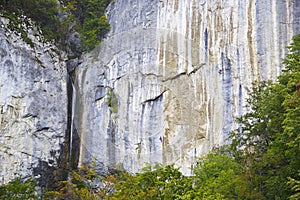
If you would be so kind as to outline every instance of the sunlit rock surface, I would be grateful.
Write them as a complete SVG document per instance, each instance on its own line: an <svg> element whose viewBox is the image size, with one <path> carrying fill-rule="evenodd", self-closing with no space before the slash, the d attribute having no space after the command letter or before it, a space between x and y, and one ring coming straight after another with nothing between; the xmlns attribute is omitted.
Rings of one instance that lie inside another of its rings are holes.
<svg viewBox="0 0 300 200"><path fill-rule="evenodd" d="M180 73L184 75L166 83L172 92L164 97L165 120L171 129L165 131L164 136L173 142L164 145L164 149L169 150L163 152L166 162L171 163L175 161L186 172L195 158L213 148L225 143L229 132L236 128L235 118L242 115L245 111L245 100L253 82L270 79L275 80L282 70L282 59L285 55L286 51L285 47L289 44L291 37L299 32L300 2L292 1L254 1L250 0L212 1L197 1L177 0L172 1L159 1L158 26L160 30L158 40L158 60L164 77L175 76ZM174 103L178 102L179 106L171 108L166 107L170 101ZM177 118L169 120L168 116L177 112Z"/></svg>
<svg viewBox="0 0 300 200"><path fill-rule="evenodd" d="M0 121L0 183L5 183L9 180L21 176L25 177L33 174L37 177L45 176L45 172L50 180L53 178L52 169L56 167L61 153L61 146L64 141L65 133L67 126L67 105L66 68L58 49L54 46L50 44L44 44L39 41L39 35L33 36L34 31L30 28L27 29L28 33L34 44L34 49L23 41L21 37L6 29L8 20L0 17Z"/></svg>
<svg viewBox="0 0 300 200"><path fill-rule="evenodd" d="M1 17L0 38L0 175L2 184L19 175L25 176L34 175L45 180L51 178L58 163L67 158L62 156L62 144L68 140L68 127L74 128L74 133L79 134L80 139L65 148L80 153L79 164L89 163L95 158L101 172L106 173L113 169L122 167L131 172L138 172L147 163L177 164L185 174L189 175L197 158L212 149L225 143L229 132L236 128L235 118L245 113L245 101L251 88L251 82L258 80L276 79L283 67L281 63L286 53L285 47L289 44L293 35L299 33L300 1L286 0L263 1L247 0L208 1L201 0L116 0L108 8L107 14L112 28L106 39L93 51L84 55L79 59L68 62L74 82L75 93L67 95L67 73L65 55L53 45L41 43L34 30L28 28L29 36L35 44L33 49L18 36L5 29L7 21ZM74 111L75 115L71 116L69 111ZM70 125L74 117L75 124ZM70 96L76 97L73 101Z"/></svg>
<svg viewBox="0 0 300 200"><path fill-rule="evenodd" d="M81 136L81 163L88 163L94 156L102 167L118 167L122 165L127 170L135 172L142 168L145 162L153 163L157 162L165 164L175 163L186 174L190 174L192 165L197 157L224 143L228 133L236 128L235 118L245 113L245 100L254 80L275 80L282 70L281 62L286 52L285 47L299 30L300 2L288 0L264 1L240 0L217 1L193 0L117 0L107 10L112 29L107 39L93 52L84 56L77 70L77 104L76 127Z"/></svg>

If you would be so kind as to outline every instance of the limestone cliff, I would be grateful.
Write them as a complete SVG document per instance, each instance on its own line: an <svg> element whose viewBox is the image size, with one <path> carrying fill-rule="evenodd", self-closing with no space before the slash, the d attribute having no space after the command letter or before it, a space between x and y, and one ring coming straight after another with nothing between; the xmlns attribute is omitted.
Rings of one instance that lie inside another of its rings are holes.
<svg viewBox="0 0 300 200"><path fill-rule="evenodd" d="M31 27L27 30L34 43L34 48L27 44L16 34L6 29L7 21L1 17L0 38L0 171L2 184L19 174L25 176L33 174L44 179L51 179L61 165L63 159L70 161L70 152L73 160L79 153L79 164L88 163L95 157L100 170L105 174L112 168L123 166L128 171L135 172L141 169L145 162L166 164L175 163L186 174L190 174L197 157L224 143L228 133L236 128L235 118L245 113L245 101L253 81L270 79L275 80L282 70L281 62L286 52L285 47L291 42L291 37L299 32L300 2L291 0L228 0L224 1L206 0L115 0L108 8L107 14L111 25L111 30L101 45L91 52L83 55L78 59L68 62L65 54L52 44L40 42L38 34ZM67 62L72 78L68 79Z"/></svg>
<svg viewBox="0 0 300 200"><path fill-rule="evenodd" d="M64 61L65 57L53 44L40 42L41 36L34 27L27 27L26 30L35 47L32 47L24 42L20 36L7 29L8 20L4 18L0 18L0 120L0 175L1 179L0 183L5 183L10 180L19 176L27 177L33 174L36 178L40 178L42 186L48 184L47 181L53 181L54 177L54 172L58 167L62 153L62 148L67 129L67 106L68 102L67 95L67 72Z"/></svg>
<svg viewBox="0 0 300 200"><path fill-rule="evenodd" d="M241 0L214 1L210 0L147 0L143 1L133 0L117 0L107 10L112 29L107 39L93 52L84 56L76 72L77 102L76 128L81 136L80 162L84 163L96 157L102 169L106 166L115 167L121 164L127 170L136 171L143 167L145 162L173 163L180 167L188 175L195 159L215 146L224 144L228 133L236 127L235 118L245 113L245 100L254 80L274 79L280 74L282 67L281 61L285 54L285 46L289 44L291 37L299 31L300 2L288 0L265 1Z"/></svg>

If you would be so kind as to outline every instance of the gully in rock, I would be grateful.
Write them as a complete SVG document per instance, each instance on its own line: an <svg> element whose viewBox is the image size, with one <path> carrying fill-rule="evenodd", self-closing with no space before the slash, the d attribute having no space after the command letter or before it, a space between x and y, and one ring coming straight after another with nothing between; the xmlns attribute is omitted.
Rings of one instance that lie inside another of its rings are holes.
<svg viewBox="0 0 300 200"><path fill-rule="evenodd" d="M75 83L75 68L77 67L69 67L74 65L75 63L71 64L69 64L68 69L69 74L68 81L68 128L66 140L66 146L65 150L68 152L66 158L67 158L66 163L67 161L68 170L76 169L78 164L79 154L79 146L80 140L75 124L76 107L76 103L77 93Z"/></svg>
<svg viewBox="0 0 300 200"><path fill-rule="evenodd" d="M72 93L71 110L71 122L70 126L71 126L70 130L70 134L69 149L69 163L71 167L73 160L72 162L73 158L72 160L73 152L72 154L73 146L72 148L73 143L74 127L74 117L75 113L76 97L76 90L74 85L74 81L73 83L72 78L70 78L70 82L72 87Z"/></svg>

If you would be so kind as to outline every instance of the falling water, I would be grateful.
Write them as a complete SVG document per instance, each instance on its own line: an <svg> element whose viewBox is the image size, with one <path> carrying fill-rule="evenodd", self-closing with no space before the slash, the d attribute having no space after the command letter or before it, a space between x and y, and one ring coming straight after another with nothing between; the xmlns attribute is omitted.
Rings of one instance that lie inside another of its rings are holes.
<svg viewBox="0 0 300 200"><path fill-rule="evenodd" d="M72 96L71 113L71 123L70 134L69 151L69 164L70 168L72 164L72 159L73 155L72 151L73 143L74 127L74 118L75 112L76 96L76 91L73 80L70 78L71 79L70 81L72 88Z"/></svg>
<svg viewBox="0 0 300 200"><path fill-rule="evenodd" d="M69 131L68 136L69 140L68 147L66 145L66 149L68 149L68 156L67 165L68 167L67 180L71 181L70 180L70 171L72 170L74 162L74 156L76 153L74 155L74 151L73 147L75 130L74 121L75 112L76 96L76 91L75 87L74 82L71 76L69 76L68 96L69 101L68 110L68 125Z"/></svg>

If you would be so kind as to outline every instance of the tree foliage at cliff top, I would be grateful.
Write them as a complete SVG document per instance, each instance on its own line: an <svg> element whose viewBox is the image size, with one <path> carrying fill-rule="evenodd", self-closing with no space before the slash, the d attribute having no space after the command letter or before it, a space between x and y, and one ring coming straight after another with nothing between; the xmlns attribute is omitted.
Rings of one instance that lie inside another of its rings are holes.
<svg viewBox="0 0 300 200"><path fill-rule="evenodd" d="M11 26L10 28L22 33L22 37L28 42L28 38L22 27L22 23L28 23L28 18L33 20L40 28L46 40L54 40L62 46L65 46L69 36L75 31L79 33L82 44L83 50L90 50L100 43L101 40L110 29L109 23L105 15L105 10L111 0L62 0L58 2L57 0L0 0L0 11L3 16L9 18L11 22ZM69 44L69 48L74 48ZM77 48L76 51L80 51Z"/></svg>

